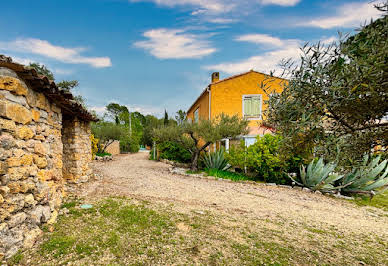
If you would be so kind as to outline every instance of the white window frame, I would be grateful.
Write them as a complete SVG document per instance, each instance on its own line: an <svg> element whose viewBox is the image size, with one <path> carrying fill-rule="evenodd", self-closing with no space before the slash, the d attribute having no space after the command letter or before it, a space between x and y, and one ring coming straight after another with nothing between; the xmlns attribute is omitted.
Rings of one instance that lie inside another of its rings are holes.
<svg viewBox="0 0 388 266"><path fill-rule="evenodd" d="M247 94L242 96L242 115L244 119L251 120L261 120L262 118L262 108L263 98L262 94ZM260 100L260 104L259 109L260 109L259 116L257 117L245 117L245 115L244 110L245 110L244 106L245 98L252 97L254 96L259 96Z"/></svg>
<svg viewBox="0 0 388 266"><path fill-rule="evenodd" d="M194 111L193 116L193 120L196 124L199 120L199 108L201 107L197 107ZM196 112L197 114L197 119L196 116Z"/></svg>

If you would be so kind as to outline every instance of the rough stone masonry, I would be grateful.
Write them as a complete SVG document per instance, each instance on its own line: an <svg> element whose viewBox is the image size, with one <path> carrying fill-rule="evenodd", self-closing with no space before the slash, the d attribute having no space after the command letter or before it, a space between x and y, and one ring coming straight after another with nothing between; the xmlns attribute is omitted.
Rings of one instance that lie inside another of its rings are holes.
<svg viewBox="0 0 388 266"><path fill-rule="evenodd" d="M30 248L42 233L40 226L55 223L59 208L65 195L65 183L70 182L82 182L87 181L91 173L89 166L91 159L90 122L97 120L92 115L73 99L71 93L58 89L55 83L40 75L34 70L12 62L11 58L0 55L0 259L12 257L21 247Z"/></svg>

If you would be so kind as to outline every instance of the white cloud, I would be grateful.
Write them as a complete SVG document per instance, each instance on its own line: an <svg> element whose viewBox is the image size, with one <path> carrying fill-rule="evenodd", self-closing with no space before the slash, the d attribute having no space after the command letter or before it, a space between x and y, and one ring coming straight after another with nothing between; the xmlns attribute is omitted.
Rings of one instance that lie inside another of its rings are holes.
<svg viewBox="0 0 388 266"><path fill-rule="evenodd" d="M170 7L183 6L191 6L195 8L200 8L201 10L210 11L216 13L222 13L231 11L236 5L236 4L232 3L235 1L227 0L130 0L130 2L153 2L157 4L157 5Z"/></svg>
<svg viewBox="0 0 388 266"><path fill-rule="evenodd" d="M260 55L250 57L241 61L231 62L226 62L213 65L205 66L205 70L222 71L229 74L235 74L245 72L253 69L261 72L268 73L275 70L275 74L280 72L281 70L278 64L280 63L282 59L287 59L291 58L295 60L299 59L300 51L299 47L302 41L290 39L283 40L276 37L263 34L252 34L250 35L244 35L236 38L236 40L256 43L260 45L268 46L269 44L273 45L272 49Z"/></svg>
<svg viewBox="0 0 388 266"><path fill-rule="evenodd" d="M300 2L302 0L261 0L262 4L268 5L272 5L289 6L294 6Z"/></svg>
<svg viewBox="0 0 388 266"><path fill-rule="evenodd" d="M208 22L216 24L229 24L237 22L237 20L236 19L224 18L210 18L206 20L208 21Z"/></svg>
<svg viewBox="0 0 388 266"><path fill-rule="evenodd" d="M285 40L265 34L246 34L248 35L243 35L236 38L235 40L238 41L249 42L257 44L271 47L275 46L277 47L281 47L294 44L299 42L297 40L293 40L291 39Z"/></svg>
<svg viewBox="0 0 388 266"><path fill-rule="evenodd" d="M0 50L11 51L26 53L35 54L43 56L57 60L65 63L78 64L87 64L97 68L108 67L112 65L109 57L92 57L82 56L81 53L87 49L81 47L75 48L68 48L54 45L45 40L36 39L32 38L27 38L25 39L18 39L14 41L8 42L0 42Z"/></svg>
<svg viewBox="0 0 388 266"><path fill-rule="evenodd" d="M321 28L326 29L337 27L342 27L347 28L360 26L362 23L370 21L370 19L375 19L381 16L381 12L376 9L373 4L368 2L360 3L350 3L343 5L337 10L336 15L328 17L324 17L311 20L307 22L298 23L298 26L306 26L317 27Z"/></svg>
<svg viewBox="0 0 388 266"><path fill-rule="evenodd" d="M332 37L327 37L322 39L320 42L325 45L329 45L333 43L338 41L338 37L336 36L330 36Z"/></svg>
<svg viewBox="0 0 388 266"><path fill-rule="evenodd" d="M144 115L154 115L159 116L164 113L164 108L152 106L142 105L129 105L123 104L118 101L113 100L108 102L113 102L118 103L127 107L130 112L139 112ZM89 109L96 112L99 116L103 116L104 115L106 111L106 107L104 106L93 106L89 108Z"/></svg>
<svg viewBox="0 0 388 266"><path fill-rule="evenodd" d="M173 59L196 58L200 58L213 53L217 50L212 47L208 41L203 39L200 35L196 35L188 33L183 30L175 29L162 29L155 29L147 31L142 35L149 40L136 42L134 45L139 48L147 50L154 56L161 59Z"/></svg>

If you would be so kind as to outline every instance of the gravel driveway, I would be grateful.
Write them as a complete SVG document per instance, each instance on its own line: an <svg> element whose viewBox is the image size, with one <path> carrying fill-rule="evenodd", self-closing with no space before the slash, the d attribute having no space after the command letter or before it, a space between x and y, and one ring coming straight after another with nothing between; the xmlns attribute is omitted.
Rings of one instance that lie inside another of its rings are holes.
<svg viewBox="0 0 388 266"><path fill-rule="evenodd" d="M298 224L303 224L310 227L329 228L345 234L359 234L366 235L375 234L383 239L388 239L388 214L382 210L370 207L359 207L352 203L344 200L293 189L258 184L231 182L223 180L215 180L172 174L169 170L172 166L163 163L148 160L148 153L141 153L115 156L113 161L103 162L94 162L94 171L102 175L101 179L84 185L80 193L85 198L99 198L107 196L127 196L138 199L151 201L160 204L168 204L178 211L183 212L198 212L209 211L215 214L237 217L242 220L269 221L287 226Z"/></svg>

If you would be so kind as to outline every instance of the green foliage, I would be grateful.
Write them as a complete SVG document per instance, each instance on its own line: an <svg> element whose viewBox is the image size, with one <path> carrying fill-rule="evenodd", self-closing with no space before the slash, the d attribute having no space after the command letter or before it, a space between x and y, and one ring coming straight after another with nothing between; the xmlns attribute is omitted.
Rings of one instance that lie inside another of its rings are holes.
<svg viewBox="0 0 388 266"><path fill-rule="evenodd" d="M186 121L179 126L175 124L166 126L159 128L153 130L153 137L158 144L167 141L173 141L179 143L188 150L189 150L192 156L191 161L192 166L191 167L193 171L198 170L198 162L200 154L203 151L211 144L224 138L234 138L239 135L246 133L248 121L242 120L238 115L230 116L222 114L213 120L201 120L195 123L190 123ZM203 140L203 144L199 143Z"/></svg>
<svg viewBox="0 0 388 266"><path fill-rule="evenodd" d="M388 47L388 17L386 12L383 17L360 29L358 33L351 37L341 36L339 43L326 46L319 43L311 46L304 45L300 64L296 66L290 61L283 62L285 73L291 79L284 83L284 89L281 94L270 98L268 111L266 115L269 121L283 136L282 153L294 152L309 160L315 155L330 161L338 161L339 166L348 166L362 159L362 155L378 145L387 146L388 123L382 119L387 115L388 105L388 73L387 69ZM270 94L271 90L265 83L264 87Z"/></svg>
<svg viewBox="0 0 388 266"><path fill-rule="evenodd" d="M180 110L179 109L176 113L175 119L176 119L178 125L180 125L184 123L186 121L187 115L186 111Z"/></svg>
<svg viewBox="0 0 388 266"><path fill-rule="evenodd" d="M218 178L227 179L235 181L241 181L248 180L252 179L242 174L228 171L215 169L206 169L206 171L205 171L209 176L213 176Z"/></svg>
<svg viewBox="0 0 388 266"><path fill-rule="evenodd" d="M76 80L64 80L56 84L58 87L67 91L69 91L78 86L79 86L79 82Z"/></svg>
<svg viewBox="0 0 388 266"><path fill-rule="evenodd" d="M45 76L50 80L55 80L54 75L45 65L41 64L34 62L36 63L31 63L27 66L31 69L35 69L38 74L41 75Z"/></svg>
<svg viewBox="0 0 388 266"><path fill-rule="evenodd" d="M362 165L356 168L350 173L346 174L341 183L343 187L342 192L349 193L367 194L372 193L371 195L373 195L380 190L383 191L382 188L388 184L388 170L387 159L380 162L381 156L378 156L369 161L369 155L365 155Z"/></svg>
<svg viewBox="0 0 388 266"><path fill-rule="evenodd" d="M231 147L227 156L230 164L247 172L254 174L256 179L263 180L266 182L281 184L286 184L290 182L286 174L287 173L295 171L295 167L299 167L300 159L294 156L286 157L282 157L279 152L281 140L279 135L266 134L262 137L258 136L256 143L246 148L243 140L240 145Z"/></svg>
<svg viewBox="0 0 388 266"><path fill-rule="evenodd" d="M372 206L383 209L384 210L388 212L388 191L386 191L386 192L378 194L371 199L370 197L362 196L356 197L355 200L356 204L362 206Z"/></svg>
<svg viewBox="0 0 388 266"><path fill-rule="evenodd" d="M96 156L100 157L109 156L113 155L107 152L98 152L97 151Z"/></svg>
<svg viewBox="0 0 388 266"><path fill-rule="evenodd" d="M334 169L336 168L336 164L332 163L325 164L322 157L318 161L314 160L308 165L307 169L302 165L300 169L300 175L301 183L297 182L294 178L290 177L293 181L302 186L309 188L314 191L318 190L326 192L329 191L337 190L338 188L334 186L335 181L339 180L339 179L343 178L343 175L338 175L337 173L333 173Z"/></svg>
<svg viewBox="0 0 388 266"><path fill-rule="evenodd" d="M174 142L170 141L166 141L166 142L159 143L157 146L158 152L159 150L159 155L161 159L165 159L182 163L189 163L191 159L191 155L189 151L182 146L181 144Z"/></svg>
<svg viewBox="0 0 388 266"><path fill-rule="evenodd" d="M136 135L128 136L130 135L124 135L120 140L120 151L123 152L129 152L134 153L138 152L140 148L139 139Z"/></svg>
<svg viewBox="0 0 388 266"><path fill-rule="evenodd" d="M225 153L223 149L219 149L219 150L214 152L206 153L202 158L204 165L207 169L222 170L226 170L231 167L228 165L228 161L225 157Z"/></svg>

